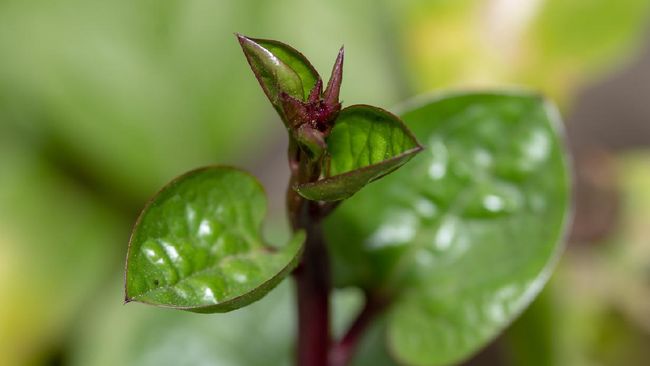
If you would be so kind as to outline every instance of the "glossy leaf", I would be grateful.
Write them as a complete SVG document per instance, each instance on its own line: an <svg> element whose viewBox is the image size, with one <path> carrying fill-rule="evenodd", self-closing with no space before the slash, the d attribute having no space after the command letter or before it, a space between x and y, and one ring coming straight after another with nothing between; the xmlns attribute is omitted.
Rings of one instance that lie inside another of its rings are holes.
<svg viewBox="0 0 650 366"><path fill-rule="evenodd" d="M558 130L560 124L556 111L538 96L522 93L479 93L452 95L421 104L402 114L403 119L425 145L426 150L397 172L368 187L342 204L325 222L326 235L333 258L335 282L339 286L357 285L395 299L389 311L387 338L391 354L401 363L409 365L444 365L459 362L490 341L527 305L543 286L559 250L568 214L569 183L566 160Z"/></svg>
<svg viewBox="0 0 650 366"><path fill-rule="evenodd" d="M237 34L238 39L251 68L265 93L282 118L286 121L281 95L284 93L299 100L306 101L320 77L308 60L300 52L285 44L274 40L256 39L250 38Z"/></svg>
<svg viewBox="0 0 650 366"><path fill-rule="evenodd" d="M266 201L262 187L253 177L239 170L223 167L209 167L190 172L174 180L152 199L139 218L132 235L127 259L126 300L198 312L224 312L239 308L259 299L279 283L296 266L302 247L305 234L299 233L283 248L276 250L264 244L260 234L260 225L266 212Z"/></svg>
<svg viewBox="0 0 650 366"><path fill-rule="evenodd" d="M422 149L415 138L399 118L382 109L365 105L354 105L342 110L329 136L326 140L329 154L325 170L325 177L317 182L305 184L295 187L299 194L310 200L335 201L349 197L369 183L393 171L398 168L409 160Z"/></svg>

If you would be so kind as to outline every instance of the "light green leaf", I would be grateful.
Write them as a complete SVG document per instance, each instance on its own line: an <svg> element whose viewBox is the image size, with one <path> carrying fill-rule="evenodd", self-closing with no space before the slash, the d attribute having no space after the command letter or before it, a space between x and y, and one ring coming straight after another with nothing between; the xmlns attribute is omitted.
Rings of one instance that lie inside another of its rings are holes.
<svg viewBox="0 0 650 366"><path fill-rule="evenodd" d="M156 195L143 211L133 231L127 258L126 287L126 299L160 306L205 313L230 311L247 305L261 298L291 272L298 261L304 240L304 233L296 234L287 245L277 250L265 245L260 233L260 226L266 212L266 201L262 186L251 176L234 168L218 167L208 167L192 171L174 180Z"/></svg>
<svg viewBox="0 0 650 366"><path fill-rule="evenodd" d="M326 162L325 177L316 182L296 186L297 193L310 200L335 201L349 197L369 183L388 174L403 165L422 149L413 135L398 117L380 108L364 105L354 105L342 110L334 125L330 135L326 140L329 156Z"/></svg>
<svg viewBox="0 0 650 366"><path fill-rule="evenodd" d="M306 101L310 92L320 77L312 65L300 52L285 44L274 40L254 39L239 35L238 39L251 68L265 93L278 112L283 116L280 94L283 92L299 100Z"/></svg>
<svg viewBox="0 0 650 366"><path fill-rule="evenodd" d="M447 96L420 105L403 114L403 119L425 145L426 150L405 167L367 188L344 203L325 222L326 235L333 258L335 281L338 286L359 286L395 299L388 315L387 336L390 352L401 363L409 365L443 365L457 363L479 349L497 335L535 296L544 285L559 249L568 215L569 181L567 163L558 130L560 122L555 110L538 96L524 93L478 93Z"/></svg>

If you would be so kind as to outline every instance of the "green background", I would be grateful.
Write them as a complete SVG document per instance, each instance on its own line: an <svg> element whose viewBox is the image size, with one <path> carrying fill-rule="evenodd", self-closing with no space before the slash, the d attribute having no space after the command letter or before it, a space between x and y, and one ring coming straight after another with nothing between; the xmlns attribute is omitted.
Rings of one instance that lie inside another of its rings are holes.
<svg viewBox="0 0 650 366"><path fill-rule="evenodd" d="M214 163L243 166L260 178L271 198L265 233L276 243L288 239L282 201L287 178L284 128L248 68L233 33L283 40L300 50L327 76L340 45L347 47L342 98L345 104L366 103L390 108L413 96L442 88L476 88L520 85L537 89L560 104L570 127L581 91L620 71L641 55L650 6L646 0L431 1L201 0L169 1L139 0L31 0L0 0L0 365L281 365L289 363L294 333L292 287L288 282L252 308L225 315L204 316L123 303L122 272L130 228L147 199L172 177L196 167ZM609 230L597 236L574 236L555 276L538 301L498 341L475 359L475 364L540 365L644 365L650 333L647 277L650 258L647 230L650 159L646 152L611 151L603 141L592 141L599 153L575 160L577 180L588 182L595 191L588 202L599 202L615 192L616 209L593 207L589 212L616 212L604 221ZM360 293L347 289L336 294L336 328L339 333L360 303ZM381 334L371 332L361 351L374 366L384 357L371 345L383 342ZM588 215L582 217L578 200L576 224L602 222ZM253 333L260 335L254 344L240 343ZM574 137L590 131L588 122Z"/></svg>

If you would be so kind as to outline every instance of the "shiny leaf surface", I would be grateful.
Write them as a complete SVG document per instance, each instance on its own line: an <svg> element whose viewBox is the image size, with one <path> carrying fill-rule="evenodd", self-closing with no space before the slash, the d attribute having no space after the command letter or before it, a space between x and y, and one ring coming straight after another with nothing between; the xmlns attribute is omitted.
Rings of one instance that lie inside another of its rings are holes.
<svg viewBox="0 0 650 366"><path fill-rule="evenodd" d="M251 68L265 93L280 115L286 121L280 96L282 92L299 100L306 101L311 91L319 79L319 75L310 63L300 52L285 44L274 40L254 39L239 35L238 39Z"/></svg>
<svg viewBox="0 0 650 366"><path fill-rule="evenodd" d="M412 158L421 148L415 138L398 117L379 108L365 105L354 105L342 110L330 135L326 140L329 154L325 169L325 178L313 183L305 184L295 187L299 194L311 200L334 201L344 199L352 195L369 183L395 170Z"/></svg>
<svg viewBox="0 0 650 366"><path fill-rule="evenodd" d="M126 288L126 300L198 312L224 312L239 308L259 299L279 283L296 266L305 236L300 232L283 248L275 250L264 244L260 234L260 226L266 212L266 199L262 188L253 177L239 170L223 167L209 167L190 172L174 180L153 198L141 215L132 234L127 261Z"/></svg>
<svg viewBox="0 0 650 366"><path fill-rule="evenodd" d="M537 96L523 93L477 93L442 97L411 109L402 115L419 140L425 142L425 151L397 172L370 186L341 205L325 223L327 239L333 256L335 281L338 286L357 285L396 299L389 313L387 336L390 352L401 363L409 365L444 365L459 362L484 345L509 323L525 307L544 285L559 248L568 214L569 185L566 160L558 133L559 121L555 110Z"/></svg>

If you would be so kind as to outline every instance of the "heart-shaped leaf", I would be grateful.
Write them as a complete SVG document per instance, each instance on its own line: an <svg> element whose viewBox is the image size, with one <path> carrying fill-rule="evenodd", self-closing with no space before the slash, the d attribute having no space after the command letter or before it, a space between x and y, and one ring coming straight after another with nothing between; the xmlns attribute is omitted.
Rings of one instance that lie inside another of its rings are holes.
<svg viewBox="0 0 650 366"><path fill-rule="evenodd" d="M131 239L127 258L126 281L126 300L198 312L224 312L240 308L262 297L288 275L298 262L304 240L304 233L299 233L283 248L277 250L264 244L260 231L260 226L266 211L266 199L262 188L255 178L246 173L233 168L219 167L209 167L192 171L174 180L153 198L143 211L135 226Z"/></svg>
<svg viewBox="0 0 650 366"><path fill-rule="evenodd" d="M393 171L398 168L409 160L422 149L413 135L398 117L380 108L364 105L353 105L341 111L329 136L326 140L328 151L328 157L325 163L325 177L318 181L300 185L295 188L299 194L310 200L333 201L341 200L349 197L369 183Z"/></svg>
<svg viewBox="0 0 650 366"><path fill-rule="evenodd" d="M560 124L556 111L537 96L524 93L479 93L447 96L421 105L404 113L403 119L425 145L426 150L397 172L368 187L342 204L325 222L325 232L333 259L335 282L338 286L359 286L391 298L393 302L388 314L387 339L390 352L401 363L409 365L445 365L459 362L494 338L536 295L545 283L560 248L568 215L569 180L566 158L558 131Z"/></svg>
<svg viewBox="0 0 650 366"><path fill-rule="evenodd" d="M299 52L293 48L281 42L270 40L249 38L241 35L237 35L238 39L251 68L265 93L282 118L286 121L281 98L282 92L301 101L306 101L310 93L320 78L317 72L307 59Z"/></svg>

